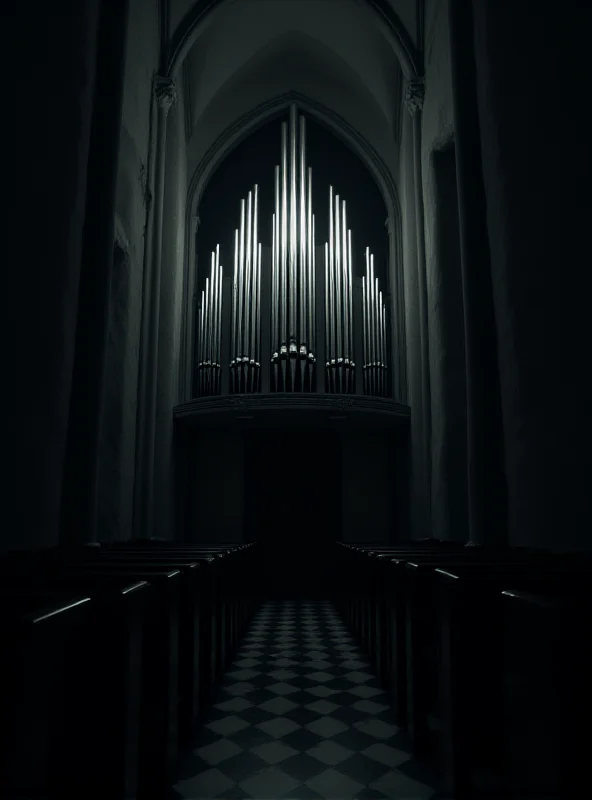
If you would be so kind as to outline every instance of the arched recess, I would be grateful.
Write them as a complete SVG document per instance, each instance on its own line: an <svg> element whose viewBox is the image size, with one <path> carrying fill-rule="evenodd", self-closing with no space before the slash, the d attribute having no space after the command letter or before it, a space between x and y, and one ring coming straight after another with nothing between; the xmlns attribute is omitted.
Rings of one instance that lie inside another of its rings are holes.
<svg viewBox="0 0 592 800"><path fill-rule="evenodd" d="M198 38L215 18L216 13L221 12L225 4L234 0L196 0L171 37L169 43L166 74L171 77L175 76ZM384 0L351 0L366 8L374 24L378 26L396 54L404 76L408 81L419 76L417 52L405 27L390 5Z"/></svg>
<svg viewBox="0 0 592 800"><path fill-rule="evenodd" d="M182 347L184 368L180 375L179 397L190 400L194 335L193 337L194 287L196 266L195 259L195 241L199 204L209 180L221 163L237 145L264 124L287 110L292 103L296 103L298 108L321 123L349 146L367 168L380 190L386 207L395 247L391 247L390 256L389 292L393 296L391 306L394 342L397 353L404 347L405 335L405 312L402 293L394 291L396 286L403 286L403 269L402 256L399 244L401 240L401 211L396 184L388 168L376 150L343 118L322 104L297 92L288 92L258 106L238 119L222 133L210 147L200 162L189 183L186 209L183 319L182 324ZM399 392L398 400L406 398L406 389ZM394 353L393 363L398 363Z"/></svg>

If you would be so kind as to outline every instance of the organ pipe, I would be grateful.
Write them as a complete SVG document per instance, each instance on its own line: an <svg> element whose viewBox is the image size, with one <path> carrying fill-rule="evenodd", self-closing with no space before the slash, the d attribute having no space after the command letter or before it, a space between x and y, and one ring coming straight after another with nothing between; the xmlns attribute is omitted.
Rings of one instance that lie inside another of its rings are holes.
<svg viewBox="0 0 592 800"><path fill-rule="evenodd" d="M306 185L306 176L305 153L306 136L305 119L301 116L299 120L300 124L299 131L299 199L300 203L299 212L299 232L298 239L299 251L298 268L299 312L299 350L300 372L300 387L304 386L305 371L306 367L308 333L306 329L308 313L308 291L309 283L307 279L307 213L306 202L307 198Z"/></svg>
<svg viewBox="0 0 592 800"><path fill-rule="evenodd" d="M282 123L282 141L281 162L282 184L281 219L281 243L280 264L281 286L281 313L280 378L281 384L276 388L281 389L286 389L288 346L288 213L289 209L288 202L288 159L287 124Z"/></svg>
<svg viewBox="0 0 592 800"><path fill-rule="evenodd" d="M387 327L385 297L370 248L366 248L362 289L361 320L357 320L354 312L353 293L355 260L345 198L329 185L328 237L324 245L324 296L317 298L315 217L313 213L312 172L306 161L307 130L305 118L291 105L288 121L281 124L281 149L279 161L274 170L274 202L272 215L270 256L266 256L259 238L259 187L255 184L240 202L238 226L234 232L234 244L230 320L230 388L233 393L260 392L262 359L269 358L272 390L278 392L315 392L317 300L321 302L319 321L324 310L326 391L332 393L352 393L356 392L354 354L357 337L363 341L362 385L357 391L378 396L386 396ZM220 248L218 244L212 253L209 273L206 277L197 317L197 382L199 394L217 394L221 388L221 346L226 310L222 306L223 268L220 262ZM270 350L262 353L261 325L269 312ZM262 282L268 281L265 296L270 304L262 307Z"/></svg>
<svg viewBox="0 0 592 800"><path fill-rule="evenodd" d="M313 251L314 245L314 236L312 206L312 169L308 168L306 208L306 261L307 265L306 278L306 283L308 294L306 340L308 347L309 366L311 365L314 351L314 273L313 269L314 265Z"/></svg>
<svg viewBox="0 0 592 800"><path fill-rule="evenodd" d="M221 384L220 342L222 311L222 280L223 272L219 257L219 246L211 253L210 274L206 277L205 288L201 293L201 301L198 320L198 385L199 393L203 395L219 395Z"/></svg>

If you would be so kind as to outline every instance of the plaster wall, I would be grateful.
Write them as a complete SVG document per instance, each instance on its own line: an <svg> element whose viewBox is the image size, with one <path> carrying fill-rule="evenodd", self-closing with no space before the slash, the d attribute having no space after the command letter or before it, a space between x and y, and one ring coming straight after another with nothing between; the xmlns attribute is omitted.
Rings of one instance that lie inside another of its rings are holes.
<svg viewBox="0 0 592 800"><path fill-rule="evenodd" d="M174 538L174 483L175 479L174 460L172 408L180 402L179 387L183 277L184 272L187 181L183 95L179 90L177 102L169 112L167 126L163 237L159 319L157 404L156 415L154 525L155 535L165 538Z"/></svg>
<svg viewBox="0 0 592 800"><path fill-rule="evenodd" d="M99 538L104 541L130 539L132 526L138 371L142 302L145 231L147 211L147 188L152 106L152 77L158 62L158 3L154 0L130 0L130 16L128 33L116 206L116 236L110 302L105 398L99 470Z"/></svg>
<svg viewBox="0 0 592 800"><path fill-rule="evenodd" d="M428 312L431 424L431 519L432 535L437 538L467 540L466 394L463 309L454 151L449 149L454 141L454 127L448 20L448 0L427 0L425 7L425 71L426 89L422 117L422 170L425 219L426 275Z"/></svg>

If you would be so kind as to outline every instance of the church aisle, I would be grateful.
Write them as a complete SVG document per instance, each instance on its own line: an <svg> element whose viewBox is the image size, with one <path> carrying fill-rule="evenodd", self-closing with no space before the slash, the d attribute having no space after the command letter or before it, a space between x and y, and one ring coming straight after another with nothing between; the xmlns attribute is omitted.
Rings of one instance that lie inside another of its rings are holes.
<svg viewBox="0 0 592 800"><path fill-rule="evenodd" d="M360 800L384 798L391 800L435 800L439 795L429 784L427 773L412 759L400 731L392 722L386 693L381 690L369 666L333 605L327 601L282 600L265 602L254 619L231 668L225 676L214 703L198 735L193 751L186 757L171 796L185 800L202 800L247 798L265 800L322 798L326 800Z"/></svg>

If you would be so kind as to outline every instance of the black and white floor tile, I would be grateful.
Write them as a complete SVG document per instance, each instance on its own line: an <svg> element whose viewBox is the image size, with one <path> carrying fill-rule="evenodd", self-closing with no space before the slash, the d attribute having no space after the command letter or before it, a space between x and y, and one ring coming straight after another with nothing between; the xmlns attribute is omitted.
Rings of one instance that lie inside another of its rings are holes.
<svg viewBox="0 0 592 800"><path fill-rule="evenodd" d="M321 798L325 800L379 800L435 800L438 796L428 776L411 757L401 732L393 723L386 694L380 688L368 664L331 603L322 601L276 601L265 603L255 617L233 665L224 678L219 693L190 754L185 759L172 796L186 800L238 799L267 800Z"/></svg>

